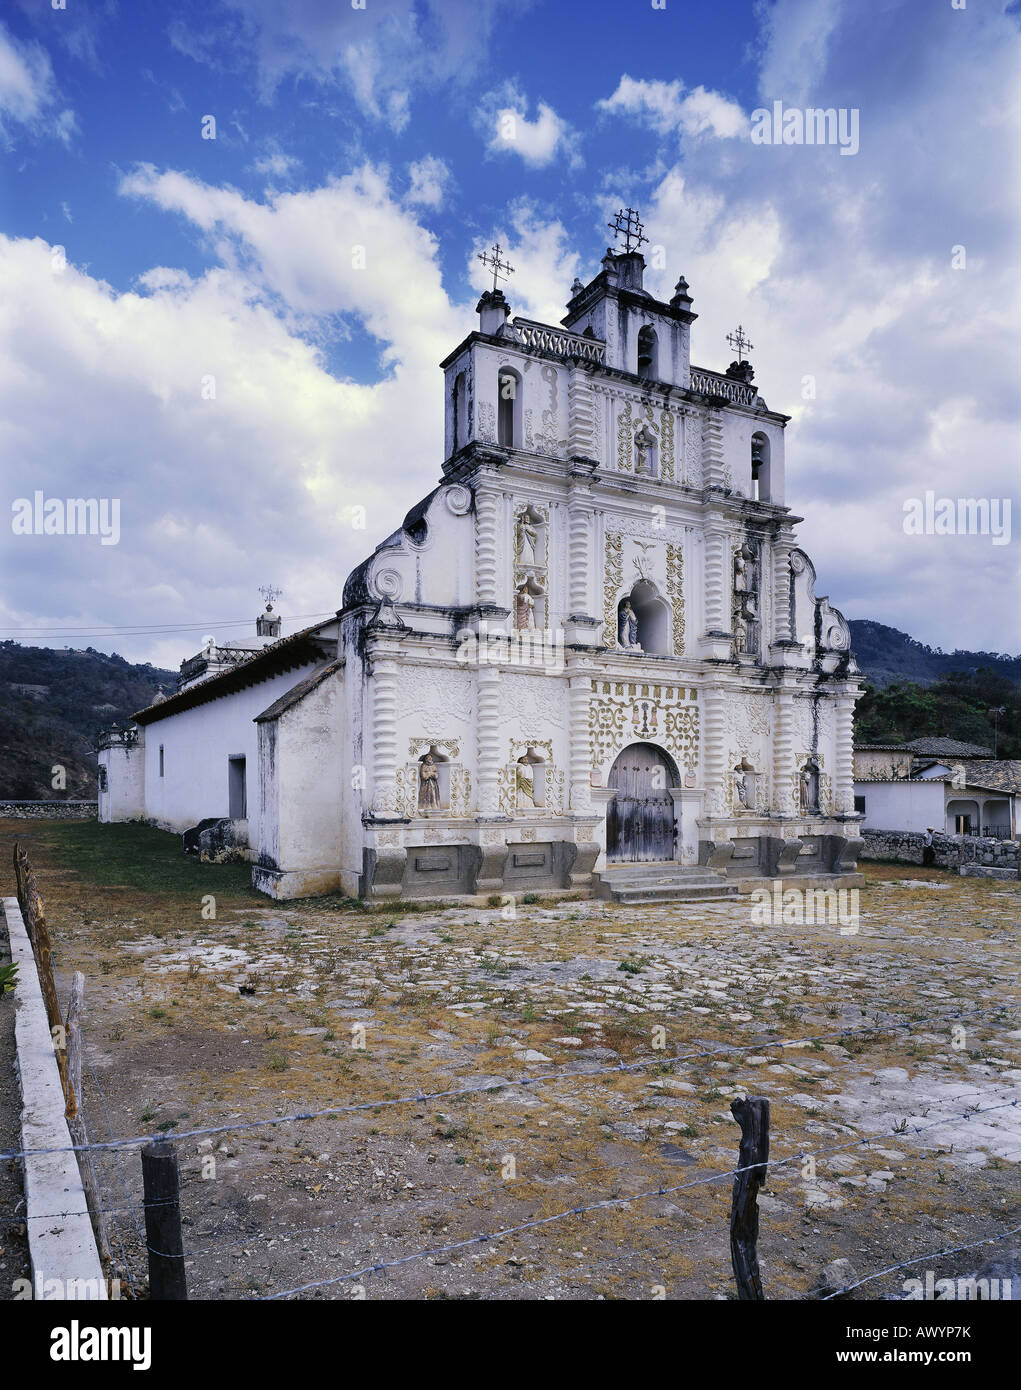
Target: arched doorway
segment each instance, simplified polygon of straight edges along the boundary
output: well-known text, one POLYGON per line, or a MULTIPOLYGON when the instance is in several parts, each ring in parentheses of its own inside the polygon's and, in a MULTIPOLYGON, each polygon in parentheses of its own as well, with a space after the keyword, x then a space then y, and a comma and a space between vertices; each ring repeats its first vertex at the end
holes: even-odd
POLYGON ((667 861, 674 860, 675 823, 673 798, 670 793, 671 787, 678 785, 676 771, 668 757, 651 743, 635 743, 621 752, 610 770, 608 787, 616 792, 607 807, 606 822, 606 855, 608 863, 667 861))

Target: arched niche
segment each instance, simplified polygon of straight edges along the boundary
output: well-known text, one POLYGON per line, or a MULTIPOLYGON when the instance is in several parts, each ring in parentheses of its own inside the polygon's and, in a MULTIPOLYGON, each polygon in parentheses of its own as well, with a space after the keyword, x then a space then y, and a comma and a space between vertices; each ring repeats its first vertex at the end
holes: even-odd
POLYGON ((754 811, 757 807, 757 773, 752 763, 747 758, 743 758, 735 766, 733 770, 734 793, 733 804, 735 812, 754 811))
POLYGON ((522 383, 520 374, 514 369, 508 366, 501 366, 498 371, 497 386, 498 390, 497 413, 498 426, 497 435, 497 443, 506 447, 520 447, 522 436, 522 383))
POLYGON ((628 594, 618 602, 618 642, 621 648, 656 655, 668 655, 670 651, 670 607, 660 594, 656 585, 650 580, 643 579, 637 581, 628 594))
POLYGON ((466 376, 463 370, 456 375, 453 390, 453 451, 457 452, 468 442, 467 397, 466 376))
POLYGON ((450 760, 432 744, 429 749, 418 758, 419 780, 417 807, 420 814, 447 811, 450 805, 450 760))
POLYGON ((768 437, 760 431, 756 431, 751 437, 751 496, 753 500, 765 502, 771 500, 770 451, 770 443, 768 437))
POLYGON ((802 764, 799 773, 799 802, 802 813, 817 813, 820 808, 820 769, 814 759, 810 758, 802 764))
POLYGON ((637 343, 637 375, 643 379, 653 380, 658 379, 658 338, 655 329, 650 325, 644 325, 639 332, 637 343))
POLYGON ((547 792, 546 779, 547 767, 545 759, 534 747, 529 746, 515 762, 515 807, 519 810, 545 809, 547 792))

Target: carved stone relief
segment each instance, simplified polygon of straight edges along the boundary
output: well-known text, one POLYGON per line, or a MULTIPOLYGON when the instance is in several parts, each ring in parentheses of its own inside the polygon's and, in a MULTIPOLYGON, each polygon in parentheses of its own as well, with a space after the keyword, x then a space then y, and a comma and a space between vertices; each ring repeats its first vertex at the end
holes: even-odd
POLYGON ((601 768, 636 738, 646 738, 659 743, 671 753, 679 767, 692 774, 696 773, 699 756, 700 721, 698 704, 689 688, 643 682, 617 682, 592 679, 593 696, 589 708, 589 734, 593 769, 601 768))

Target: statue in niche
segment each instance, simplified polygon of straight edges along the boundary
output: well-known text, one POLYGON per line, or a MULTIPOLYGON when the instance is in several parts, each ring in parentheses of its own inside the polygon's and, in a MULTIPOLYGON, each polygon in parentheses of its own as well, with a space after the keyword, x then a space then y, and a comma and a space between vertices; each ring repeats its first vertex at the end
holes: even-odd
POLYGON ((520 629, 535 629, 535 600, 529 591, 527 580, 517 587, 515 594, 515 628, 520 629))
POLYGON ((748 564, 742 547, 735 553, 734 562, 734 593, 739 594, 745 594, 749 592, 748 564))
POLYGON ((618 624, 618 641, 625 650, 642 651, 638 635, 638 620, 629 600, 625 601, 620 613, 618 624))
POLYGON ((427 753, 420 763, 420 784, 418 806, 423 811, 440 809, 440 801, 438 768, 431 753, 427 753))
POLYGON ((654 441, 643 424, 634 435, 634 442, 636 453, 635 475, 651 475, 650 459, 654 441))
POLYGON ((516 804, 519 809, 537 809, 535 784, 534 765, 539 763, 543 760, 536 754, 534 748, 529 747, 516 764, 516 804))
POLYGON ((751 809, 751 798, 747 775, 743 768, 739 767, 735 770, 734 779, 734 787, 738 805, 745 809, 751 809))
POLYGON ((800 773, 799 779, 800 807, 803 812, 810 812, 818 809, 818 774, 812 762, 805 764, 800 773))
POLYGON ((525 565, 535 565, 537 561, 536 547, 538 536, 538 528, 527 510, 520 515, 517 526, 516 549, 518 561, 525 565))

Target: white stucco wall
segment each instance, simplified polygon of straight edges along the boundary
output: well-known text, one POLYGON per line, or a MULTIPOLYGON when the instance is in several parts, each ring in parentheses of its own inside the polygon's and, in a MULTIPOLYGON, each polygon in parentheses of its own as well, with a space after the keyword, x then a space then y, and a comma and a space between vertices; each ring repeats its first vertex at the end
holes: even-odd
POLYGON ((944 827, 944 783, 903 782, 887 784, 858 779, 855 783, 855 796, 865 796, 865 812, 861 828, 923 832, 930 826, 941 832, 944 827))
POLYGON ((145 726, 145 814, 161 827, 180 833, 207 817, 228 816, 228 756, 244 754, 246 761, 249 843, 256 852, 260 843, 260 818, 257 786, 258 738, 254 718, 316 667, 311 663, 145 726), (164 747, 164 777, 159 776, 159 746, 164 747))
POLYGON ((259 863, 287 876, 287 895, 331 891, 339 887, 343 798, 340 763, 344 703, 343 676, 336 672, 275 719, 259 721, 259 863))
POLYGON ((101 750, 98 755, 99 766, 107 770, 107 789, 98 791, 98 820, 102 823, 119 822, 142 818, 146 815, 144 780, 145 734, 141 729, 136 743, 130 745, 116 744, 101 750))

